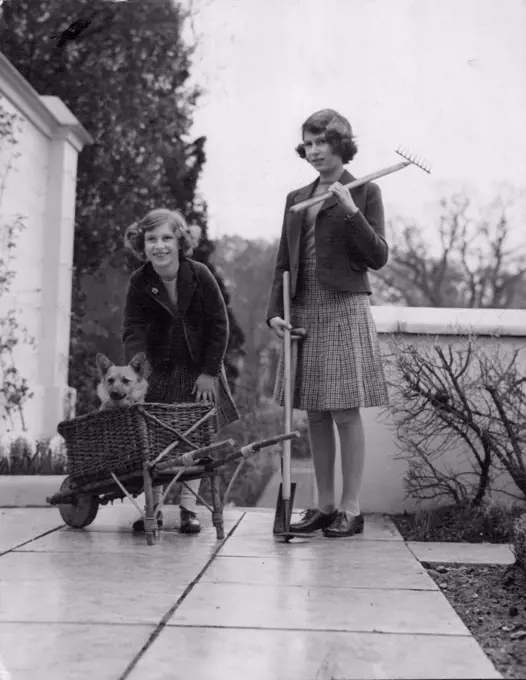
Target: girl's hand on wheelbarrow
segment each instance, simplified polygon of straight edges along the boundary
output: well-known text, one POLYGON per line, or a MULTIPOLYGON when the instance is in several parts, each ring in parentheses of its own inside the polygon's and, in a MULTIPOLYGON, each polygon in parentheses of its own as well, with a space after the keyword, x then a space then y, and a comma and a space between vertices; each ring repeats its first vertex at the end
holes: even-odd
POLYGON ((274 316, 269 322, 270 327, 274 330, 278 338, 284 338, 284 329, 292 330, 292 326, 279 316, 274 316))
POLYGON ((196 381, 193 388, 192 393, 195 397, 197 402, 214 403, 215 399, 215 390, 214 377, 206 374, 201 374, 196 381))

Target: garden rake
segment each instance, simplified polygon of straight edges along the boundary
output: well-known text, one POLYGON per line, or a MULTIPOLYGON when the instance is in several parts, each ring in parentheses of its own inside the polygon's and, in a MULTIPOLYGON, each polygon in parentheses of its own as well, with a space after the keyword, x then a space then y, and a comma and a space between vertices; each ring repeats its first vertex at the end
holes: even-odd
MULTIPOLYGON (((398 155, 402 156, 405 160, 362 177, 344 185, 348 189, 352 189, 379 178, 403 169, 411 165, 418 167, 430 175, 432 167, 422 158, 409 153, 406 149, 399 147, 395 151, 398 155)), ((301 212, 318 203, 324 201, 332 196, 332 192, 327 192, 311 198, 310 198, 295 204, 290 207, 290 211, 294 213, 301 212)))

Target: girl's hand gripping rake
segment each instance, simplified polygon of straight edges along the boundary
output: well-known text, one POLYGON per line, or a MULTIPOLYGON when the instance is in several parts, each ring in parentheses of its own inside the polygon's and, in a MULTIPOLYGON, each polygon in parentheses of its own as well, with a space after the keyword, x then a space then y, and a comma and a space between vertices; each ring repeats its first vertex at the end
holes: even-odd
MULTIPOLYGON (((290 531, 292 509, 296 486, 291 480, 291 439, 282 442, 281 469, 282 477, 277 501, 273 532, 277 536, 282 537, 287 542, 296 535, 305 538, 305 534, 296 534, 290 531)), ((298 342, 306 336, 306 330, 299 328, 284 331, 284 411, 285 417, 284 428, 285 432, 292 432, 292 427, 293 397, 294 397, 298 342)), ((283 275, 284 320, 290 325, 290 274, 287 270, 283 275)))
MULTIPOLYGON (((410 165, 415 165, 429 174, 431 173, 431 167, 425 160, 410 153, 405 149, 398 147, 395 152, 404 158, 404 161, 377 171, 344 185, 348 189, 352 189, 360 186, 368 182, 398 171, 410 165)), ((298 203, 291 206, 290 211, 295 213, 300 212, 320 202, 324 201, 332 195, 329 191, 314 197, 298 203)))

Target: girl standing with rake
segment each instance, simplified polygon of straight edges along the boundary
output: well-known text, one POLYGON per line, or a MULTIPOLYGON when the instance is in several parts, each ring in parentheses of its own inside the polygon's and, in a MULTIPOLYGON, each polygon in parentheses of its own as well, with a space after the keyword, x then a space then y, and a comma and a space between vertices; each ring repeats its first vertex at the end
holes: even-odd
MULTIPOLYGON (((358 496, 364 467, 365 441, 360 408, 387 405, 388 396, 377 334, 370 308, 371 289, 367 274, 368 269, 378 270, 387 263, 388 246, 385 240, 383 204, 379 187, 370 182, 350 191, 343 186, 355 179, 343 167, 356 155, 357 149, 349 121, 334 110, 325 109, 312 114, 302 125, 303 142, 295 149, 318 173, 318 178, 311 184, 288 194, 266 321, 281 339, 287 324, 283 318, 283 271, 290 271, 291 317, 293 326, 306 328, 307 336, 299 348, 292 407, 307 411, 311 448, 318 493, 318 507, 305 510, 300 521, 289 528, 296 533, 306 533, 322 529, 327 537, 344 537, 363 532, 363 517, 360 512, 358 496), (336 506, 334 485, 335 443, 333 421, 340 438, 343 485, 341 503, 336 506), (293 204, 328 191, 331 197, 301 213, 289 213, 293 204)), ((274 397, 283 406, 283 364, 281 360, 274 397)))

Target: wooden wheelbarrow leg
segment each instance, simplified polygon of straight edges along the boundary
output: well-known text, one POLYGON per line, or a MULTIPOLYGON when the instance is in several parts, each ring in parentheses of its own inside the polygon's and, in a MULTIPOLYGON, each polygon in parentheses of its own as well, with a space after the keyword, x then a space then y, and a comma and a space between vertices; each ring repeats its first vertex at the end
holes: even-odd
POLYGON ((216 469, 210 477, 210 482, 212 506, 211 506, 197 493, 183 481, 183 483, 190 492, 211 512, 212 518, 212 522, 216 530, 216 535, 218 540, 223 540, 224 536, 223 511, 223 504, 220 491, 220 482, 218 472, 216 469))
MULTIPOLYGON (((230 440, 199 448, 187 439, 188 435, 209 418, 217 412, 213 407, 207 414, 183 433, 179 432, 173 428, 169 427, 154 416, 143 411, 145 417, 155 421, 179 438, 168 446, 152 461, 146 461, 143 466, 144 491, 145 495, 144 526, 148 545, 153 545, 158 531, 157 518, 161 512, 165 501, 171 489, 185 471, 184 467, 179 470, 167 486, 162 491, 156 505, 155 500, 153 478, 159 470, 169 468, 172 463, 162 462, 163 458, 183 441, 196 450, 188 452, 187 456, 191 453, 202 455, 206 449, 215 450, 233 446, 234 441, 230 440)), ((188 486, 187 488, 212 511, 210 507, 188 486)), ((189 459, 184 465, 191 465, 193 461, 189 459)))
POLYGON ((157 527, 156 518, 156 514, 154 508, 154 498, 151 472, 148 462, 144 462, 143 468, 145 501, 145 507, 144 526, 146 537, 147 545, 153 545, 155 542, 156 531, 157 527))
POLYGON ((220 481, 217 469, 210 478, 212 503, 213 506, 212 519, 213 524, 216 530, 216 536, 218 540, 224 540, 224 534, 223 507, 220 490, 220 481))

